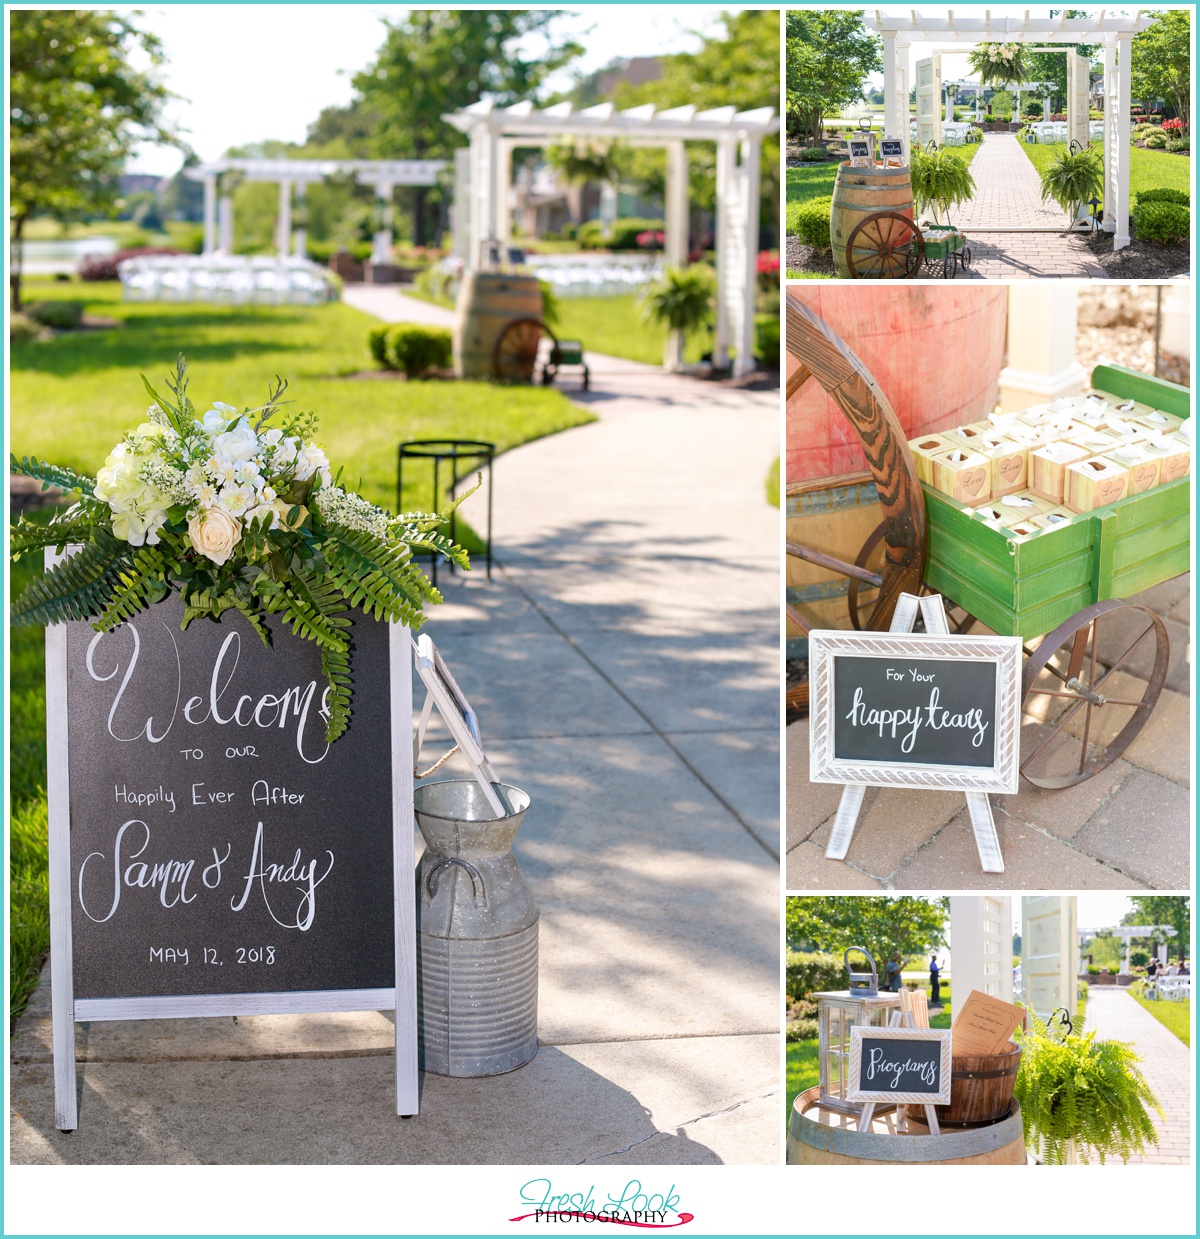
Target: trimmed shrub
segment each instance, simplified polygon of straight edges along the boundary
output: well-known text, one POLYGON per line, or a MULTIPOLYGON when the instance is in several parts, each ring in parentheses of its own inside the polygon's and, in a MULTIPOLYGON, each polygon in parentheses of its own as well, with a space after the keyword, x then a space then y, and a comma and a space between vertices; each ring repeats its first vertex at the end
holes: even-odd
POLYGON ((1151 202, 1166 202, 1190 208, 1190 191, 1171 188, 1160 188, 1141 191, 1136 195, 1136 205, 1151 202))
POLYGON ((800 205, 793 213, 793 217, 796 233, 804 243, 819 249, 827 249, 831 248, 830 231, 831 197, 814 198, 800 205))
POLYGON ((1174 244, 1188 239, 1190 231, 1190 208, 1169 202, 1139 202, 1131 217, 1135 233, 1139 240, 1159 244, 1174 244))
POLYGON ((1168 140, 1166 148, 1168 152, 1175 153, 1190 151, 1190 140, 1187 136, 1176 140, 1168 140))
POLYGON ((180 254, 184 251, 174 248, 143 246, 124 249, 110 255, 88 255, 81 259, 78 269, 79 279, 87 281, 110 281, 119 279, 118 264, 128 258, 157 255, 169 256, 180 254))
POLYGON ((9 327, 10 341, 15 344, 20 343, 25 343, 43 338, 46 333, 44 327, 26 314, 22 312, 10 312, 9 319, 9 327))
POLYGON ((597 219, 586 221, 579 225, 577 232, 577 239, 583 249, 594 249, 603 247, 601 222, 597 219))
POLYGON ((1158 130, 1147 135, 1143 142, 1143 146, 1148 149, 1166 149, 1168 140, 1165 134, 1158 130))
POLYGON ((799 157, 802 163, 810 163, 825 162, 828 157, 826 150, 823 147, 817 146, 805 148, 802 150, 799 157))
POLYGON ((409 379, 415 379, 428 370, 445 368, 452 364, 452 338, 450 330, 409 325, 401 325, 393 329, 390 344, 390 354, 394 368, 402 370, 409 379))
POLYGON ((1148 953, 1143 951, 1133 951, 1130 955, 1130 963, 1132 967, 1144 967, 1149 964, 1150 957, 1148 953))
POLYGON ((778 369, 780 354, 780 332, 778 315, 761 315, 756 318, 755 329, 755 356, 769 369, 778 369))
POLYGON ((26 305, 23 310, 27 316, 43 326, 58 330, 71 330, 78 329, 81 323, 83 314, 83 303, 76 301, 38 301, 26 305))
POLYGON ((578 226, 571 220, 564 224, 559 233, 560 240, 569 241, 577 239, 578 226))
POLYGON ((790 1001, 805 999, 810 993, 846 989, 847 977, 842 957, 828 952, 799 952, 788 949, 786 959, 786 992, 790 1001))
POLYGON ((388 350, 388 337, 390 328, 386 326, 371 331, 368 336, 368 348, 372 358, 379 367, 386 369, 393 369, 388 350))
POLYGON ((646 233, 657 234, 663 232, 665 225, 664 220, 630 217, 614 221, 611 237, 607 246, 614 251, 636 250, 644 247, 639 244, 639 236, 646 233))

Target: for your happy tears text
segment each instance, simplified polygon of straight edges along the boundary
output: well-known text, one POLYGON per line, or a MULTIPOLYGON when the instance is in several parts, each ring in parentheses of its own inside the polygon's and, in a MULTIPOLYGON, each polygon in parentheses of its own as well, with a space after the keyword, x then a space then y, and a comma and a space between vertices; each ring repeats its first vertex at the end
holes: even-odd
MULTIPOLYGON (((863 727, 876 730, 880 738, 902 736, 901 752, 912 753, 920 729, 925 726, 932 731, 953 730, 965 730, 971 734, 971 745, 977 749, 984 743, 989 724, 985 718, 983 709, 977 707, 955 712, 942 707, 940 703, 940 688, 931 686, 928 702, 923 705, 893 708, 872 708, 864 701, 862 686, 856 686, 851 708, 845 717, 853 727, 863 727)), ((888 678, 897 673, 888 668, 888 678)))

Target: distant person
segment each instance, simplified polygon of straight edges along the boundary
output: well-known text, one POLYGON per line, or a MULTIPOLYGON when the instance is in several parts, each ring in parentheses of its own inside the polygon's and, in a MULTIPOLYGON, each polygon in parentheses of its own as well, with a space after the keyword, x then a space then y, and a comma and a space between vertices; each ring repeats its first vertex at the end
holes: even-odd
POLYGON ((1159 962, 1156 957, 1152 957, 1147 967, 1147 976, 1149 980, 1155 980, 1159 970, 1159 962))
POLYGON ((899 992, 902 987, 902 974, 903 964, 898 950, 893 952, 887 966, 887 989, 892 992, 899 992))
POLYGON ((931 998, 930 1000, 932 1005, 939 1005, 941 1001, 940 998, 940 971, 936 954, 932 954, 930 960, 931 998))
POLYGON ((1190 976, 1188 961, 1184 960, 1180 962, 1179 976, 1190 976))
POLYGON ((1167 976, 1174 976, 1178 975, 1178 961, 1172 961, 1168 966, 1166 972, 1167 976))

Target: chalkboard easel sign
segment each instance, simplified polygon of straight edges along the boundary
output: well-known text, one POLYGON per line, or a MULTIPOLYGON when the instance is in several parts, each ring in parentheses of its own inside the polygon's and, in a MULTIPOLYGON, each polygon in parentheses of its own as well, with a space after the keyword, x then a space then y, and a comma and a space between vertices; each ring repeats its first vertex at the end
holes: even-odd
POLYGON ((867 166, 873 162, 872 149, 872 143, 870 139, 864 136, 863 138, 851 138, 848 145, 851 158, 851 165, 856 167, 867 166))
POLYGON ((810 681, 812 686, 811 781, 987 792, 1016 793, 1018 783, 1020 638, 812 631, 809 636, 810 681))
POLYGON ((173 595, 104 635, 80 621, 46 629, 47 738, 53 1030, 56 1122, 61 1131, 78 1126, 73 1024, 83 1021, 380 1010, 396 1013, 396 1114, 417 1114, 416 994, 411 639, 407 629, 356 615, 352 626, 354 694, 350 727, 332 746, 324 738, 324 678, 316 644, 296 638, 273 617, 268 649, 236 610, 181 630, 182 604, 173 595))
POLYGON ((847 1100, 867 1104, 859 1127, 865 1131, 869 1126, 874 1105, 878 1103, 924 1104, 933 1133, 937 1131, 933 1105, 950 1103, 952 1080, 952 1034, 950 1030, 887 1027, 883 1028, 856 1026, 851 1029, 847 1100))
POLYGON ((902 139, 884 137, 880 142, 880 155, 885 164, 892 160, 899 162, 903 160, 904 151, 902 139))

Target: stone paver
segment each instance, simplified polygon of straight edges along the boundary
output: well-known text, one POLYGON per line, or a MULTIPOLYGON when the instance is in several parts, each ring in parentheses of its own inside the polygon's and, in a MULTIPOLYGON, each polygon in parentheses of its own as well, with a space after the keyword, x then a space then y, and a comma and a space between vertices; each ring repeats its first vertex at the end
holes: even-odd
MULTIPOLYGON (((842 789, 808 782, 808 719, 801 719, 787 727, 786 847, 785 880, 788 891, 857 889, 872 879, 889 889, 1186 889, 1190 883, 1190 766, 1193 737, 1190 702, 1190 575, 1185 575, 1141 593, 1130 600, 1172 615, 1172 661, 1181 693, 1165 687, 1145 726, 1121 757, 1083 783, 1061 790, 1043 790, 1022 779, 1017 794, 991 797, 1006 868, 1002 875, 983 875, 961 795, 888 788, 868 790, 846 863, 825 860, 824 852, 842 789)), ((1090 738, 1104 744, 1129 720, 1130 710, 1094 711, 1090 738)), ((1104 692, 1116 699, 1140 700, 1146 683, 1120 669, 1106 681, 1104 692)), ((1078 759, 1079 748, 1054 750, 1057 772, 1078 759)), ((1107 636, 1119 652, 1130 633, 1114 624, 1107 636)), ((1082 710, 1063 729, 1082 738, 1082 710)), ((1052 714, 1051 698, 1040 698, 1034 708, 1052 714)), ((1026 724, 1025 732, 1049 730, 1041 724, 1026 724)), ((1099 752, 1092 743, 1089 758, 1099 752)))
POLYGON ((1114 1039, 1131 1043, 1142 1058, 1140 1067, 1163 1110, 1163 1117, 1154 1116, 1160 1140, 1157 1148, 1151 1146, 1147 1153, 1130 1159, 1130 1163, 1167 1164, 1190 1164, 1191 1092, 1192 1054, 1183 1042, 1160 1023, 1128 994, 1118 988, 1093 986, 1089 992, 1086 1014, 1086 1029, 1097 1033, 1100 1039, 1114 1039))
POLYGON ((1054 202, 1042 203, 1039 176, 1014 134, 985 134, 970 167, 977 188, 971 200, 956 210, 953 218, 958 227, 968 232, 973 259, 970 278, 990 280, 1027 278, 1104 277, 1105 273, 1081 239, 1064 234, 1065 214, 1054 202), (1054 231, 1022 232, 1011 229, 1052 229, 1054 231))
MULTIPOLYGON (((718 1163, 779 1163, 779 515, 765 503, 763 482, 778 449, 779 392, 744 392, 610 358, 591 356, 594 390, 584 398, 600 420, 504 454, 495 461, 495 574, 439 574, 445 604, 432 610, 428 628, 479 713, 484 740, 497 773, 528 790, 533 802, 514 847, 540 909, 539 1053, 528 1068, 480 1081, 423 1076, 422 1114, 402 1124, 391 1113, 391 1023, 378 1013, 93 1025, 80 1029, 82 1097, 79 1131, 67 1138, 54 1131, 46 979, 14 1038, 11 1160, 16 1163, 718 1163)), ((349 288, 346 300, 390 321, 446 322, 450 315, 389 288, 349 288)), ((422 759, 431 762, 447 745, 434 728, 422 759)), ((454 757, 436 777, 465 777, 454 757)))

